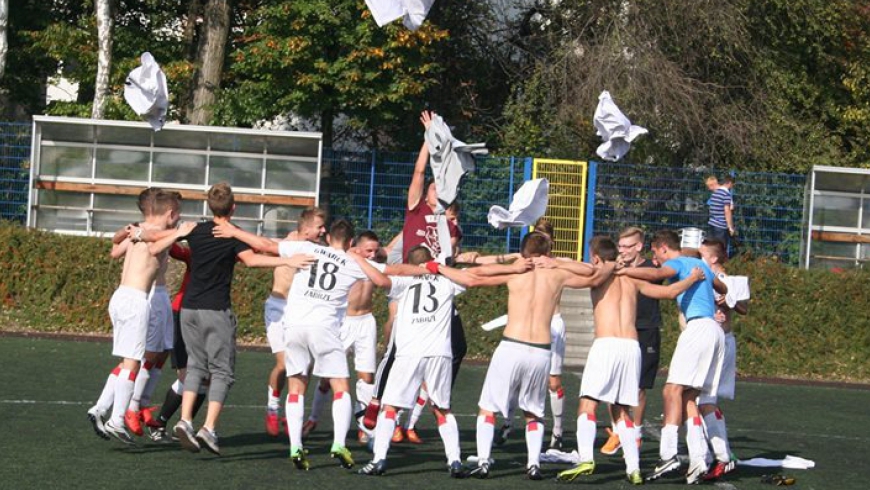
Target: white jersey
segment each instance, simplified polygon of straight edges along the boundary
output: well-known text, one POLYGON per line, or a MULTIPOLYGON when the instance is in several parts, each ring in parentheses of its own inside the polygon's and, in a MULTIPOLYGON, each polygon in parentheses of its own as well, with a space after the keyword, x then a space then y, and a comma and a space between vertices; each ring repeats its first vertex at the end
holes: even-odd
POLYGON ((397 357, 402 356, 429 357, 436 356, 452 357, 451 340, 450 336, 454 297, 466 290, 443 276, 427 275, 413 277, 399 277, 391 276, 392 285, 390 296, 397 299, 398 307, 393 329, 397 357))
POLYGON ((285 241, 279 243, 279 252, 281 257, 288 257, 299 253, 315 255, 316 261, 306 269, 298 270, 295 274, 288 296, 284 319, 285 325, 302 326, 324 326, 338 328, 346 310, 348 294, 354 283, 366 277, 356 262, 340 250, 302 241, 285 241))

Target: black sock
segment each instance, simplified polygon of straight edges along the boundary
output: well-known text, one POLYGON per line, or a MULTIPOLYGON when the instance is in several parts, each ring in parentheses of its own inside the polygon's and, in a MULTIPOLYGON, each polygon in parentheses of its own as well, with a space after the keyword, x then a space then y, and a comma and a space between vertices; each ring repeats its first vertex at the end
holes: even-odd
POLYGON ((178 394, 170 387, 167 392, 159 414, 157 420, 165 427, 170 419, 171 419, 178 410, 182 403, 182 396, 178 394))

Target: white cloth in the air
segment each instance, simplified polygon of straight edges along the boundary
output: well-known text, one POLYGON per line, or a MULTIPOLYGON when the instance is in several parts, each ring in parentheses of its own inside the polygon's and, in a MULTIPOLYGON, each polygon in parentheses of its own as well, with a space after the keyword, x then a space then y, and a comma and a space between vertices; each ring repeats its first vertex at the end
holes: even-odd
POLYGON ((142 65, 131 71, 125 82, 124 95, 125 99, 137 115, 142 116, 152 127, 155 131, 159 131, 164 126, 168 105, 168 92, 166 78, 153 56, 149 52, 145 52, 140 57, 142 65))
POLYGON ((629 150, 631 142, 640 135, 648 133, 648 129, 638 126, 632 125, 628 118, 623 114, 612 99, 608 91, 603 91, 599 97, 599 102, 594 114, 593 122, 597 132, 604 142, 597 148, 596 152, 603 160, 616 161, 622 158, 629 150))
POLYGON ((490 208, 487 219, 492 226, 498 229, 502 229, 513 226, 527 226, 532 225, 545 214, 548 203, 548 196, 549 184, 547 179, 536 179, 525 182, 514 195, 508 210, 496 205, 490 208))
POLYGON ((737 302, 750 299, 749 278, 746 276, 727 276, 727 275, 722 278, 728 289, 725 297, 726 303, 729 308, 734 308, 737 302))
POLYGON ((440 264, 449 265, 448 261, 453 255, 453 248, 451 242, 451 236, 446 216, 442 213, 436 213, 436 226, 438 237, 438 241, 440 249, 438 256, 433 259, 440 264))
POLYGON ((433 115, 431 123, 425 132, 425 139, 430 155, 430 164, 435 181, 438 200, 438 205, 435 211, 442 212, 457 198, 462 177, 468 172, 475 170, 474 156, 489 154, 484 143, 467 144, 455 138, 441 116, 433 115))
POLYGON ((786 455, 785 459, 754 458, 747 460, 739 460, 738 464, 743 466, 762 467, 780 467, 788 469, 811 469, 815 467, 815 463, 814 461, 790 455, 786 455))
POLYGON ((482 325, 481 324, 481 328, 486 331, 490 331, 499 328, 507 326, 508 319, 507 315, 503 315, 496 318, 482 325))
POLYGON ((421 26, 433 4, 435 0, 366 0, 366 3, 369 8, 376 23, 380 27, 402 17, 404 26, 412 31, 416 30, 421 26))

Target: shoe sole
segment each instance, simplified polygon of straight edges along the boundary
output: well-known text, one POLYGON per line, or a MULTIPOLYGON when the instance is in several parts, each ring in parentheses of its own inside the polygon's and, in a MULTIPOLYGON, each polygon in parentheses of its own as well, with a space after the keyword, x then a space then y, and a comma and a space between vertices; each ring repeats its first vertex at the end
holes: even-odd
POLYGON ((565 474, 561 473, 556 476, 557 481, 569 482, 574 481, 577 477, 581 476, 585 476, 592 475, 595 469, 591 470, 585 470, 569 474, 565 474))
POLYGON ((107 427, 105 432, 110 435, 115 439, 121 442, 126 445, 132 446, 136 445, 135 441, 128 435, 126 435, 122 432, 118 432, 107 427))
POLYGON ((212 446, 206 438, 196 437, 200 447, 204 447, 205 449, 213 454, 220 456, 220 451, 218 446, 212 446))
POLYGON ((200 452, 201 448, 195 438, 190 438, 187 432, 180 428, 176 427, 173 432, 178 439, 179 443, 181 444, 182 448, 194 453, 200 452))
POLYGON ((89 413, 87 415, 89 420, 93 427, 95 434, 102 439, 106 440, 110 440, 111 438, 105 431, 100 429, 96 415, 89 413))

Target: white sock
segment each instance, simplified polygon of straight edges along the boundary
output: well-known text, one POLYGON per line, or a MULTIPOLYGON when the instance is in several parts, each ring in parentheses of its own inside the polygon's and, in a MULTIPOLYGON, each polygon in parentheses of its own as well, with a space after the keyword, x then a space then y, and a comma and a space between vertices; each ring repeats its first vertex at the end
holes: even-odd
POLYGON ((581 413, 577 419, 577 435, 578 453, 580 458, 580 462, 594 461, 594 443, 597 429, 595 416, 585 413, 581 413))
POLYGON ((148 406, 150 403, 154 392, 162 375, 162 366, 154 365, 151 369, 149 378, 141 395, 140 402, 140 406, 148 406))
POLYGON ((313 422, 317 422, 325 404, 328 398, 329 390, 328 388, 325 392, 321 390, 319 385, 315 390, 314 398, 312 404, 311 411, 309 415, 308 420, 313 422))
POLYGON ((370 383, 367 383, 360 379, 356 384, 356 398, 357 408, 356 413, 362 414, 371 400, 374 392, 374 385, 370 383))
POLYGON ((140 400, 150 377, 150 363, 145 362, 142 366, 137 375, 134 384, 132 395, 129 403, 128 410, 138 412, 140 408, 140 400))
POLYGON ((396 412, 383 410, 379 414, 377 424, 375 430, 375 437, 373 447, 373 461, 376 462, 385 459, 390 446, 392 436, 396 426, 396 412))
POLYGON ((488 461, 491 454, 491 448, 494 435, 495 416, 478 415, 477 420, 476 434, 477 452, 479 463, 488 461))
POLYGON ((442 418, 439 417, 438 424, 438 430, 443 442, 448 464, 454 461, 461 461, 458 425, 455 417, 452 413, 448 413, 442 418))
POLYGON ((553 421, 553 426, 552 433, 556 436, 562 436, 563 430, 562 424, 563 420, 564 400, 564 390, 561 388, 555 391, 549 391, 550 399, 550 403, 553 421))
POLYGON ((291 451, 302 448, 302 429, 304 413, 304 395, 300 394, 288 394, 285 406, 285 412, 291 448, 291 451))
POLYGON ((678 435, 679 427, 676 425, 665 425, 662 429, 660 443, 660 459, 665 460, 671 459, 677 455, 678 435))
POLYGON ((702 461, 706 462, 708 454, 708 448, 706 439, 704 438, 703 429, 700 416, 690 418, 686 422, 686 440, 691 462, 702 461))
POLYGON ((112 408, 114 400, 115 385, 120 371, 120 367, 115 367, 110 373, 107 379, 101 394, 95 406, 101 413, 105 414, 112 408))
POLYGON ((184 396, 183 395, 184 385, 182 381, 180 379, 176 379, 176 381, 171 385, 172 389, 176 394, 184 396))
POLYGON ((626 466, 626 473, 629 474, 639 469, 639 451, 636 443, 637 437, 637 429, 630 420, 626 419, 618 422, 616 428, 621 441, 627 441, 621 445, 626 466))
POLYGON ((717 460, 721 462, 726 462, 730 461, 730 448, 728 442, 727 430, 724 417, 718 409, 704 416, 704 420, 707 430, 707 434, 717 460))
POLYGON ((526 428, 526 439, 528 456, 527 469, 533 465, 540 465, 540 456, 544 435, 544 424, 536 419, 527 423, 526 428))
POLYGON ((267 410, 271 412, 278 412, 280 409, 280 391, 274 389, 270 386, 268 386, 267 397, 267 410))
POLYGON ((349 392, 337 392, 334 397, 332 408, 334 435, 333 445, 344 447, 346 442, 347 433, 349 429, 352 418, 352 404, 349 392))
POLYGON ((414 429, 429 399, 429 395, 427 391, 423 388, 420 389, 419 395, 415 404, 408 418, 406 429, 414 429))
POLYGON ((115 384, 115 388, 113 408, 111 418, 112 423, 117 427, 123 427, 125 413, 129 406, 133 393, 135 375, 129 369, 121 369, 115 384))

